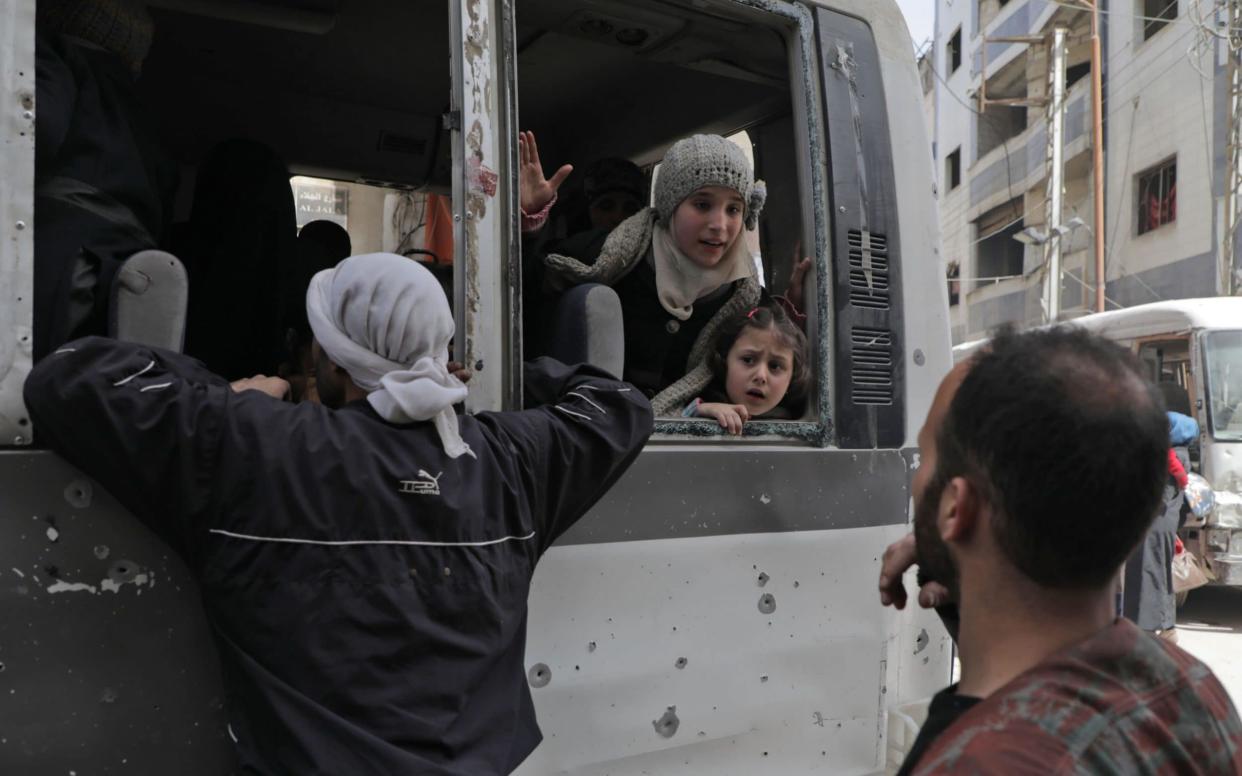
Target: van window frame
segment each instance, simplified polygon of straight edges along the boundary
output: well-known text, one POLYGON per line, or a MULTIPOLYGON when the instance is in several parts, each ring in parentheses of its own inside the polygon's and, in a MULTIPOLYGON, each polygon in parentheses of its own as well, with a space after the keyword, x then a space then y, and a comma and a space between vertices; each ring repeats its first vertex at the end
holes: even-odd
POLYGON ((4 184, 0 188, 0 221, 3 225, 4 239, 0 241, 0 295, 0 342, 0 448, 30 446, 32 439, 32 427, 23 397, 24 381, 32 366, 33 338, 34 199, 35 115, 35 4, 21 0, 0 0, 0 45, 7 54, 0 57, 0 76, 4 97, 0 102, 0 124, 7 133, 0 144, 0 170, 4 184))
POLYGON ((832 415, 829 397, 832 382, 831 339, 828 327, 832 283, 821 282, 832 275, 828 259, 828 226, 824 210, 827 200, 825 176, 826 161, 814 21, 810 11, 803 6, 776 0, 770 3, 753 0, 712 0, 693 6, 697 10, 718 9, 731 15, 744 15, 779 32, 785 39, 790 71, 790 97, 799 175, 793 184, 798 186, 801 205, 803 246, 813 245, 814 275, 808 274, 804 295, 814 303, 806 305, 808 343, 812 386, 808 399, 808 417, 804 419, 750 421, 744 424, 740 438, 727 434, 713 419, 657 417, 652 443, 676 445, 714 440, 711 444, 752 443, 761 440, 779 444, 793 442, 826 448, 832 441, 832 415))

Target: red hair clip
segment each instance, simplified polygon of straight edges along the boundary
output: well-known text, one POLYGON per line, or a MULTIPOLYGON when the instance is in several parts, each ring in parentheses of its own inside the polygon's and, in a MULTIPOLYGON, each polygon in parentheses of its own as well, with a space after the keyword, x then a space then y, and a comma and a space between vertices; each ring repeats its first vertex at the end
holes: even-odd
POLYGON ((755 307, 747 313, 747 318, 753 320, 754 315, 759 311, 760 307, 755 307))

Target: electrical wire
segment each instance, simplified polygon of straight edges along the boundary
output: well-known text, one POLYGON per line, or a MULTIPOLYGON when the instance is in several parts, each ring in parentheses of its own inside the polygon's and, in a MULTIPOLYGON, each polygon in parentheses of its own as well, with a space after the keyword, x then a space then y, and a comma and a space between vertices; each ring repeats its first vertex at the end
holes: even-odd
MULTIPOLYGON (((1148 16, 1125 11, 1100 9, 1098 13, 1102 16, 1110 16, 1127 18, 1140 21, 1158 21, 1170 24, 1180 24, 1188 21, 1182 16, 1165 17, 1157 16, 1148 16)), ((1049 4, 1090 13, 1093 9, 1088 5, 1061 0, 1046 0, 1049 4)), ((1170 0, 1169 6, 1176 6, 1178 0, 1170 0)), ((1216 4, 1216 9, 1222 8, 1224 1, 1216 4)), ((1190 0, 1192 4, 1196 0, 1190 0)), ((1236 28, 1235 31, 1242 31, 1236 28)))
POLYGON ((408 192, 402 192, 393 212, 392 219, 393 232, 398 236, 398 242, 394 252, 402 256, 406 250, 414 249, 413 241, 415 234, 426 226, 426 196, 408 192))
MULTIPOLYGON (((994 131, 1001 136, 1001 145, 1004 154, 1008 201, 1012 201, 1016 199, 1013 193, 1013 181, 1011 155, 1008 145, 1009 138, 1003 137, 1003 132, 993 117, 987 115, 968 103, 953 90, 935 66, 933 61, 929 58, 928 63, 929 68, 945 89, 957 102, 980 118, 989 121, 994 131)), ((1017 213, 1016 205, 1013 212, 1017 213)))
MULTIPOLYGON (((1152 76, 1140 67, 1126 80, 1118 82, 1117 78, 1120 74, 1141 62, 1148 62, 1161 56, 1180 43, 1184 42, 1197 32, 1201 36, 1186 52, 1185 56, 1190 65, 1203 76, 1191 58, 1196 51, 1201 62, 1207 36, 1228 40, 1231 49, 1237 50, 1237 46, 1230 37, 1211 29, 1204 20, 1199 4, 1192 0, 1187 15, 1170 18, 1146 16, 1139 14, 1101 10, 1100 14, 1111 14, 1143 21, 1160 21, 1170 24, 1184 25, 1186 29, 1170 39, 1157 54, 1132 57, 1127 63, 1109 73, 1110 96, 1116 94, 1122 87, 1131 83, 1141 75, 1147 75, 1149 80, 1158 79, 1182 62, 1180 57, 1152 76)), ((1119 222, 1125 187, 1129 184, 1128 175, 1135 123, 1132 119, 1125 166, 1122 173, 1123 196, 1119 198, 1117 216, 1114 220, 1114 240, 1110 240, 1106 254, 1106 264, 1112 257, 1112 250, 1119 222)), ((990 118, 982 111, 969 104, 956 93, 929 60, 928 64, 933 73, 953 98, 965 108, 981 118, 990 118)), ((1025 216, 1018 216, 1004 225, 969 243, 972 247, 1003 232, 1023 220, 1025 216)), ((1136 273, 1130 272, 1122 261, 1119 266, 1126 272, 1121 277, 1131 277, 1158 300, 1164 299, 1136 273)), ((1009 200, 1014 201, 1012 175, 1006 138, 1002 142, 1005 150, 1009 200)), ((1054 5, 1086 11, 1092 10, 1088 6, 1057 0, 1048 0, 1054 5)), ((1111 117, 1124 108, 1126 102, 1106 112, 1104 117, 1111 117)), ((1223 9, 1224 2, 1215 4, 1209 14, 1215 15, 1223 9)), ((1136 98, 1127 101, 1137 113, 1138 102, 1136 98)), ((1090 290, 1094 291, 1075 276, 1074 280, 1090 290)), ((1229 31, 1242 33, 1242 29, 1225 27, 1229 31)), ((1106 297, 1106 301, 1120 307, 1118 303, 1106 297)), ((1201 87, 1200 91, 1201 103, 1205 100, 1201 87)), ((1203 118, 1206 138, 1206 112, 1203 118)), ((1107 101, 1106 96, 1101 102, 1102 109, 1107 101)), ((983 45, 988 45, 985 38, 983 45)))
MULTIPOLYGON (((1062 278, 1069 278, 1082 286, 1086 290, 1095 293, 1096 288, 1086 283, 1081 279, 1071 273, 1063 273, 1062 278)), ((1123 309, 1124 305, 1121 304, 1105 295, 1104 297, 1105 301, 1113 304, 1118 309, 1123 309)))

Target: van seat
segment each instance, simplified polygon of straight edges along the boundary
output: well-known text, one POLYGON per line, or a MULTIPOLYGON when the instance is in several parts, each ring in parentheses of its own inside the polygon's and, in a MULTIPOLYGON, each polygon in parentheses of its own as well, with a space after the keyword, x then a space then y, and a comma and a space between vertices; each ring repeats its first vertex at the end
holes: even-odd
POLYGON ((556 300, 548 355, 568 364, 587 363, 602 369, 617 377, 623 376, 625 346, 622 309, 618 295, 612 288, 601 284, 583 284, 570 289, 556 300))
POLYGON ((114 281, 109 313, 109 335, 115 339, 181 352, 184 342, 189 287, 186 270, 179 259, 170 253, 158 250, 144 250, 133 255, 122 264, 114 281))

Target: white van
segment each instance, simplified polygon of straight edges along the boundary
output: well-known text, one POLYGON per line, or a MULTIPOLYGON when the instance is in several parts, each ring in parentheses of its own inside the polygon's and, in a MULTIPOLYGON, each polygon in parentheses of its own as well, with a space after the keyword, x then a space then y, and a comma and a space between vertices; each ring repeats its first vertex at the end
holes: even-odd
MULTIPOLYGON (((1242 302, 1242 298, 1222 297, 1159 302, 1080 317, 1069 321, 1131 348, 1147 369, 1148 377, 1160 386, 1170 410, 1192 416, 1200 426, 1199 441, 1190 449, 1193 467, 1206 478, 1216 492, 1216 505, 1206 519, 1192 519, 1181 532, 1187 548, 1205 563, 1215 584, 1242 586, 1242 411, 1242 302)), ((957 362, 987 342, 980 340, 956 346, 952 351, 957 362)))
MULTIPOLYGON (((888 712, 941 689, 948 681, 952 644, 933 613, 880 608, 876 588, 882 549, 908 531, 910 478, 919 463, 915 436, 951 356, 930 151, 910 37, 893 0, 153 0, 154 41, 137 82, 138 95, 183 178, 174 200, 174 222, 193 210, 193 171, 216 145, 238 135, 269 146, 300 177, 297 208, 346 223, 355 248, 427 229, 426 195, 448 202, 457 356, 475 369, 467 412, 521 407, 522 246, 517 209, 517 132, 534 130, 546 165, 621 156, 649 169, 675 140, 698 131, 744 138, 770 194, 758 234, 765 283, 779 291, 789 276, 796 244, 814 258, 808 327, 815 381, 810 409, 799 419, 749 424, 743 438, 728 438, 707 420, 667 418, 625 478, 544 557, 533 582, 526 660, 544 739, 521 773, 636 774, 867 773, 889 767, 888 712)), ((229 773, 228 715, 210 632, 182 561, 83 475, 39 445, 21 399, 32 358, 32 290, 40 214, 36 209, 36 0, 0 0, 0 597, 0 773, 229 773)))

